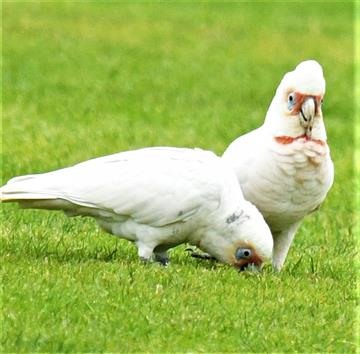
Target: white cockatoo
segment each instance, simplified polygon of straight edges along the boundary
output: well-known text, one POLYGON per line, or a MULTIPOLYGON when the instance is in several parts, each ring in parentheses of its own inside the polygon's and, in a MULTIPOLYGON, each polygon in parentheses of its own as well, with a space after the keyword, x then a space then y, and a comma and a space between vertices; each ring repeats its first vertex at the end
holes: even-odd
POLYGON ((279 271, 282 267, 295 234, 303 218, 310 213, 316 210, 324 200, 333 182, 334 174, 334 169, 330 154, 322 113, 322 104, 325 91, 325 82, 322 68, 319 63, 313 60, 309 60, 300 63, 295 70, 285 74, 278 88, 267 112, 264 124, 259 128, 236 139, 227 149, 223 155, 223 159, 233 167, 246 199, 256 205, 264 217, 272 232, 274 242, 273 259, 273 265, 279 271))
POLYGON ((155 260, 164 264, 168 262, 167 249, 186 242, 195 245, 220 261, 230 264, 240 269, 252 264, 259 266, 265 261, 271 259, 273 244, 271 232, 259 211, 249 202, 244 199, 236 177, 232 169, 221 158, 210 152, 199 149, 171 148, 162 147, 134 150, 94 159, 66 168, 47 173, 22 176, 11 179, 0 190, 1 202, 18 202, 23 208, 33 208, 62 210, 69 216, 92 216, 103 229, 110 233, 134 242, 138 248, 138 255, 143 261, 155 260))

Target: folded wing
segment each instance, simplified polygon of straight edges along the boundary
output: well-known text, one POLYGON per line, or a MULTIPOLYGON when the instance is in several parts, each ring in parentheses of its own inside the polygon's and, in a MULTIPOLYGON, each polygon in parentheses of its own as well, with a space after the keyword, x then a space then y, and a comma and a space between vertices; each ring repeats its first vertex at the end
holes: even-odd
POLYGON ((212 153, 196 149, 160 148, 148 148, 116 154, 87 161, 71 167, 47 173, 17 177, 12 179, 0 189, 2 201, 17 201, 24 207, 64 210, 68 215, 87 215, 114 218, 133 218, 136 222, 159 227, 181 221, 185 221, 205 205, 210 208, 216 208, 220 203, 222 185, 221 180, 221 160, 212 153))

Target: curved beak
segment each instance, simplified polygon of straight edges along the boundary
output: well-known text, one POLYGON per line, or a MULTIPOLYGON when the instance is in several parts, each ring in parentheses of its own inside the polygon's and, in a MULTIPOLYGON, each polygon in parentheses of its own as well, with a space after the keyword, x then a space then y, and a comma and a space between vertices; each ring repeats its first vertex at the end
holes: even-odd
POLYGON ((302 118, 305 122, 311 122, 314 118, 316 114, 316 102, 313 97, 309 97, 305 99, 300 109, 300 114, 302 118))
POLYGON ((262 268, 262 264, 261 264, 250 263, 245 265, 240 268, 239 267, 239 272, 244 271, 256 272, 260 272, 262 268))
POLYGON ((243 270, 250 271, 258 272, 262 270, 263 261, 261 257, 259 257, 255 252, 252 257, 248 260, 245 261, 245 260, 240 261, 236 266, 239 270, 240 271, 245 271, 243 270))
POLYGON ((300 123, 305 129, 306 127, 306 135, 311 137, 311 133, 315 116, 316 116, 317 110, 317 103, 315 98, 313 97, 307 97, 303 102, 299 111, 300 117, 300 123))

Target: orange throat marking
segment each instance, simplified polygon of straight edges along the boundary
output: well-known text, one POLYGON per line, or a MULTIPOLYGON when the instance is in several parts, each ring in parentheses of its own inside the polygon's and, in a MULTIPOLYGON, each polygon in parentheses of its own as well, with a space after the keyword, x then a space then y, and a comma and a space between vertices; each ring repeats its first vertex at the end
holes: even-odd
POLYGON ((316 139, 309 137, 305 134, 303 134, 303 135, 295 137, 287 136, 280 136, 274 137, 275 141, 280 144, 285 145, 291 144, 292 143, 297 140, 304 139, 307 141, 311 141, 322 146, 326 146, 326 142, 322 140, 316 139))

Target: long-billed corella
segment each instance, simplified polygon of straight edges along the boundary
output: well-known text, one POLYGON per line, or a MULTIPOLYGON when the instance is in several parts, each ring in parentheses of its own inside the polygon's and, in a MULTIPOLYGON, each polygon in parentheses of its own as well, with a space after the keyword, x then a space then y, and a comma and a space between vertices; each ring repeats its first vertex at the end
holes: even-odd
POLYGON ((330 154, 322 113, 322 104, 325 91, 325 82, 321 65, 312 59, 300 63, 294 70, 286 74, 282 80, 267 112, 264 124, 259 128, 236 139, 225 152, 223 157, 234 169, 246 199, 253 203, 260 210, 271 229, 274 241, 273 264, 279 271, 282 267, 295 234, 303 218, 310 213, 316 210, 324 200, 333 182, 334 174, 334 169, 330 154))
POLYGON ((154 259, 162 263, 168 263, 167 250, 182 243, 189 243, 196 246, 222 262, 230 264, 240 269, 252 264, 259 266, 265 261, 271 259, 273 244, 271 232, 257 208, 244 199, 235 174, 225 161, 208 151, 197 149, 188 149, 161 147, 129 151, 90 160, 70 167, 46 173, 15 177, 0 189, 1 202, 17 202, 23 207, 56 210, 62 210, 69 216, 89 216, 94 218, 103 229, 110 233, 134 242, 138 249, 138 254, 141 259, 146 261, 154 259))

